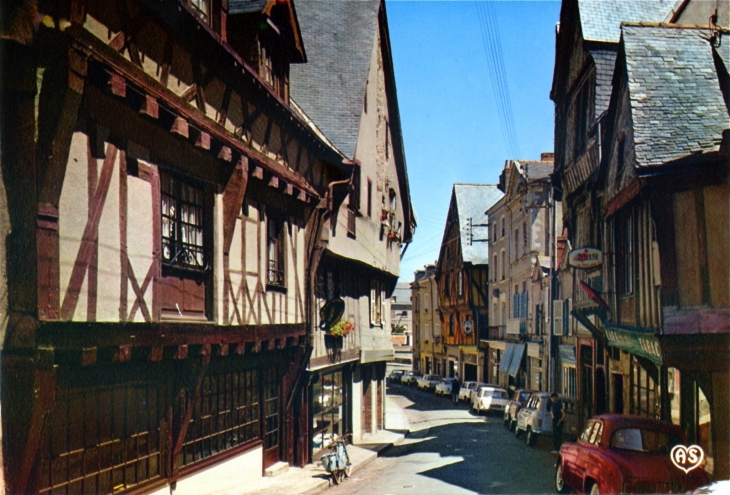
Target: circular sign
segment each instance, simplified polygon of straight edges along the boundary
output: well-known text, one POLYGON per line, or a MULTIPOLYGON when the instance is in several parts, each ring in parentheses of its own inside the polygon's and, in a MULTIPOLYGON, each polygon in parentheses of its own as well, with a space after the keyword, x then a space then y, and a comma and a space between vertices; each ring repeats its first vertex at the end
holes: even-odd
POLYGON ((467 335, 471 335, 473 330, 473 325, 471 320, 467 320, 464 322, 463 333, 467 335))
POLYGON ((329 331, 331 327, 341 319, 343 314, 344 314, 345 304, 343 300, 339 298, 326 302, 319 312, 320 320, 320 329, 323 331, 329 331))
POLYGON ((568 256, 568 262, 570 266, 577 268, 591 268, 599 266, 602 264, 602 251, 595 248, 583 248, 579 249, 576 249, 570 252, 568 256))

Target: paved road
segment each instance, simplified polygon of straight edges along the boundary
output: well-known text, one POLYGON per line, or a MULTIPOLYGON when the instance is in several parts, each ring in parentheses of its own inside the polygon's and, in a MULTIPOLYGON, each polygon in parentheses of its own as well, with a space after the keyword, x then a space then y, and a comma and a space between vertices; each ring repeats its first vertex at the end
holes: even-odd
POLYGON ((552 482, 554 457, 550 453, 550 439, 540 439, 535 448, 527 447, 522 439, 518 439, 503 426, 501 416, 478 417, 470 413, 465 405, 453 406, 448 399, 400 385, 388 387, 388 394, 404 408, 410 424, 410 431, 405 442, 384 452, 381 456, 340 486, 334 486, 326 491, 326 495, 455 495, 478 494, 533 494, 554 493, 552 482))

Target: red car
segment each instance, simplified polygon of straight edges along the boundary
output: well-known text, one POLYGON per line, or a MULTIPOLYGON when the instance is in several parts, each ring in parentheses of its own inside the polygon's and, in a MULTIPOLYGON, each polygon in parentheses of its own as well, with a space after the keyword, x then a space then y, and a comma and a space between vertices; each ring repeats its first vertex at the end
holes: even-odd
POLYGON ((639 416, 615 415, 602 415, 588 420, 577 442, 564 443, 559 451, 556 467, 555 486, 558 493, 565 493, 569 490, 584 494, 651 493, 683 493, 708 484, 710 480, 701 466, 686 473, 673 464, 670 457, 671 448, 679 444, 686 445, 685 436, 679 427, 661 421, 639 416))

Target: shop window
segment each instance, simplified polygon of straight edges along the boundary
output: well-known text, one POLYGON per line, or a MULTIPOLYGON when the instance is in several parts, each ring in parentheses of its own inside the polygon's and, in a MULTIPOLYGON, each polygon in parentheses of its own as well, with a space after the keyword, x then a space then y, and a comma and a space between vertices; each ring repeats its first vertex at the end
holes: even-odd
POLYGON ((345 395, 343 371, 321 374, 319 379, 313 386, 313 450, 315 454, 324 449, 334 435, 341 435, 345 433, 345 420, 344 416, 345 410, 345 395))
POLYGON ((61 390, 58 394, 55 407, 45 425, 39 452, 40 466, 39 493, 110 493, 131 489, 143 483, 159 479, 162 473, 161 439, 166 435, 159 427, 164 412, 160 406, 160 391, 152 384, 126 384, 108 387, 78 390, 61 390))
POLYGON ((206 375, 203 379, 199 397, 195 404, 181 453, 178 459, 178 466, 190 466, 204 460, 254 441, 260 439, 259 414, 259 376, 257 370, 206 375))
POLYGON ((267 452, 274 452, 278 458, 279 432, 279 380, 275 368, 269 368, 263 372, 263 378, 262 383, 264 407, 264 450, 267 452))
POLYGON ((267 219, 267 286, 275 288, 286 288, 285 279, 285 247, 286 233, 284 221, 276 215, 268 214, 267 219))
POLYGON ((656 407, 657 391, 656 382, 634 357, 632 359, 632 392, 631 396, 632 400, 631 406, 632 414, 642 415, 655 418, 658 412, 656 407))

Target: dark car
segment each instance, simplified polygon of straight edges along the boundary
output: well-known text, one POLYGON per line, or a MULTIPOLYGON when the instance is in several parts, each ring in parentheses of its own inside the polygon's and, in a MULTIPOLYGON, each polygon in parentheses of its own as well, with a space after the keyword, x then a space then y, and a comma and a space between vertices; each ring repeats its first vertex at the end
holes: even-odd
POLYGON ((709 484, 709 478, 701 466, 687 472, 673 464, 669 454, 674 446, 686 444, 685 436, 678 426, 645 417, 621 415, 602 415, 588 420, 577 442, 569 442, 562 445, 556 464, 555 487, 558 492, 565 493, 569 490, 593 495, 615 493, 683 493, 709 484))
POLYGON ((390 374, 387 377, 387 381, 393 383, 401 383, 402 379, 405 375, 406 371, 404 370, 392 370, 390 374))
POLYGON ((525 405, 532 392, 534 391, 520 388, 513 391, 512 398, 509 403, 504 412, 504 425, 508 427, 513 432, 517 421, 517 412, 525 405))

